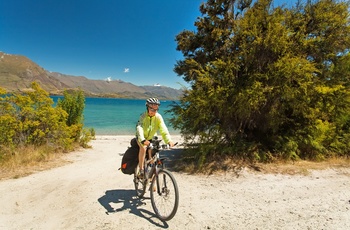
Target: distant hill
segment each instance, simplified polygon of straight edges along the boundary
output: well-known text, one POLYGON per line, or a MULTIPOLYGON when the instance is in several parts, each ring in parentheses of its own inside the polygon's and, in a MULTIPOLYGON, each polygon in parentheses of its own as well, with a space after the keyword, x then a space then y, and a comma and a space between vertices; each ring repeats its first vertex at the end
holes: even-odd
POLYGON ((165 97, 166 98, 178 98, 182 95, 182 91, 180 91, 176 89, 171 88, 163 86, 141 86, 145 91, 155 95, 161 95, 165 97))
POLYGON ((163 86, 137 86, 131 83, 120 80, 112 80, 108 81, 102 80, 95 80, 89 79, 83 76, 74 76, 48 71, 38 65, 25 56, 7 54, 3 52, 0 52, 0 86, 10 92, 25 92, 31 88, 31 83, 34 81, 38 82, 43 89, 53 95, 62 95, 64 90, 77 89, 79 88, 85 92, 86 96, 103 97, 134 98, 140 98, 157 97, 161 99, 179 99, 183 91, 163 86))

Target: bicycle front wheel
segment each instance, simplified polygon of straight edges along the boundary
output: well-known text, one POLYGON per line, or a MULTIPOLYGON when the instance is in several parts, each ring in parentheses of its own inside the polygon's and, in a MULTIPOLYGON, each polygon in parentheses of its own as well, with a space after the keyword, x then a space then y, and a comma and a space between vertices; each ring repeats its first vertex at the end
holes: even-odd
POLYGON ((161 221, 167 221, 173 218, 177 211, 179 202, 179 193, 177 184, 175 179, 173 175, 169 171, 165 169, 161 169, 158 174, 158 175, 153 178, 151 185, 150 193, 152 206, 155 213, 161 221))

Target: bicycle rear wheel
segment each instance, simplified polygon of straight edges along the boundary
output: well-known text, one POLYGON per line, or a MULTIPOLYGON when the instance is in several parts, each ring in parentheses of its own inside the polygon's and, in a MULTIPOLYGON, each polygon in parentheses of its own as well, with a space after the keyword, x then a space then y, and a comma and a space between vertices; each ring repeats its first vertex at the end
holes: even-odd
POLYGON ((135 169, 134 176, 134 184, 137 196, 140 198, 143 198, 144 195, 146 190, 147 180, 143 179, 139 179, 137 176, 138 174, 138 165, 135 169))
POLYGON ((165 169, 161 169, 158 174, 158 175, 153 178, 151 185, 151 191, 150 193, 152 206, 155 213, 161 221, 167 221, 173 218, 177 211, 179 202, 179 193, 177 184, 175 179, 173 175, 169 171, 165 169))

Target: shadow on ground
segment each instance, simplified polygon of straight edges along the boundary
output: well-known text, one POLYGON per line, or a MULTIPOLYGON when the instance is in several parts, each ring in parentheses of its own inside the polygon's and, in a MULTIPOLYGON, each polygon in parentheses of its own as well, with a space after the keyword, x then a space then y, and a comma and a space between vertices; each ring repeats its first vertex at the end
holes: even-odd
POLYGON ((154 213, 142 208, 146 204, 143 199, 137 198, 135 190, 128 190, 118 189, 116 190, 107 190, 103 196, 98 199, 98 202, 104 207, 106 211, 105 213, 108 215, 119 212, 129 210, 129 212, 135 215, 145 219, 151 223, 158 227, 165 228, 169 227, 167 223, 163 221, 158 222, 154 221, 154 218, 157 218, 154 213), (119 203, 123 203, 122 207, 115 209, 111 206, 114 204, 118 204, 119 203))

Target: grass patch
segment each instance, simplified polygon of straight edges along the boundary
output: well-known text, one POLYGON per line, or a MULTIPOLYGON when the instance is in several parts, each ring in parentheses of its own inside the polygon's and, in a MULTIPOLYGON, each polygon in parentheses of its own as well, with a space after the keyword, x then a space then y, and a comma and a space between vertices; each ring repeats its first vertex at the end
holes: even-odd
POLYGON ((29 175, 35 172, 46 170, 52 168, 68 163, 61 158, 65 154, 63 151, 51 148, 47 146, 36 147, 32 146, 28 146, 26 147, 21 147, 12 152, 4 155, 0 163, 0 179, 18 178, 29 175))

